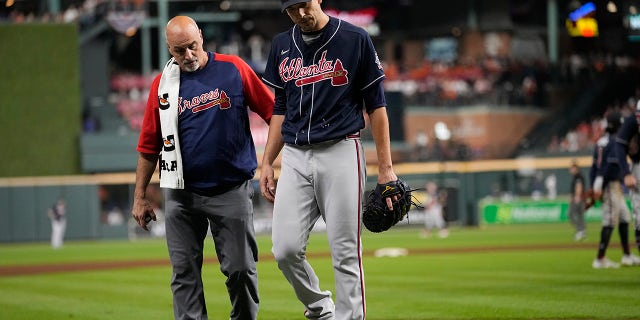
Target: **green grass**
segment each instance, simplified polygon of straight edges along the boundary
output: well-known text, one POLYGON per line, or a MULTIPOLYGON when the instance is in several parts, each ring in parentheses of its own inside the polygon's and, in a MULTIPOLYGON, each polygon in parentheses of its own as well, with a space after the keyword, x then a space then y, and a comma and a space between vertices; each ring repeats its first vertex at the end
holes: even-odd
MULTIPOLYGON (((401 226, 381 234, 363 234, 365 276, 367 287, 367 319, 640 319, 640 267, 600 270, 591 269, 591 262, 596 253, 599 224, 588 225, 589 239, 581 243, 572 242, 572 229, 566 224, 484 226, 476 228, 452 228, 450 238, 418 238, 419 230, 401 226), (400 247, 409 249, 409 256, 375 258, 373 251, 384 247, 400 247)), ((172 319, 171 295, 169 285, 171 271, 168 262, 160 266, 94 271, 80 271, 33 275, 0 277, 0 319, 172 319)), ((87 261, 125 261, 135 259, 166 260, 166 249, 163 240, 140 241, 68 242, 62 250, 52 251, 46 243, 0 245, 0 266, 54 263, 79 263, 87 261)), ((268 236, 258 236, 261 260, 258 265, 261 303, 259 319, 302 319, 302 307, 270 257, 270 240, 268 236)), ((228 319, 229 301, 217 263, 209 259, 204 270, 205 289, 210 319, 228 319)), ((333 290, 333 275, 324 234, 313 234, 308 248, 309 258, 320 278, 323 289, 333 290)), ((614 261, 622 257, 616 232, 607 255, 614 261)), ((208 257, 214 256, 212 242, 208 241, 208 257)))

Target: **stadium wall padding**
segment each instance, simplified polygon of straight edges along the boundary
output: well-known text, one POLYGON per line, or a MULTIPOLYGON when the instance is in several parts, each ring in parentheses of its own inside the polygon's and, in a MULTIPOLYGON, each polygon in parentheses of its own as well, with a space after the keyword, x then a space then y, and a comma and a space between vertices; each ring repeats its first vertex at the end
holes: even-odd
POLYGON ((51 234, 51 227, 47 211, 59 197, 65 198, 67 206, 67 225, 65 239, 69 240, 78 239, 94 239, 103 238, 100 220, 100 213, 97 186, 93 185, 49 185, 45 186, 32 186, 0 187, 0 242, 16 242, 49 241, 51 234))
MULTIPOLYGON (((125 190, 115 199, 120 205, 125 219, 129 219, 135 177, 134 173, 107 174, 48 177, 0 178, 0 243, 9 242, 49 241, 50 226, 46 211, 60 195, 67 200, 68 223, 66 239, 125 239, 130 235, 127 223, 111 227, 101 220, 102 208, 100 193, 101 186, 121 186, 125 190)), ((427 181, 432 180, 448 190, 454 196, 448 204, 455 212, 450 217, 449 222, 462 226, 478 226, 480 222, 478 208, 479 201, 495 193, 495 188, 514 191, 515 196, 528 197, 527 180, 522 179, 523 172, 532 170, 541 172, 546 176, 552 174, 557 176, 557 189, 560 196, 556 201, 566 201, 571 179, 568 168, 572 161, 577 160, 586 178, 592 157, 584 156, 575 159, 571 157, 536 159, 517 159, 486 161, 405 163, 394 166, 394 170, 398 176, 406 180, 412 188, 423 188, 427 181)), ((377 168, 368 166, 366 190, 370 190, 375 186, 377 178, 377 168)), ((257 202, 266 201, 256 192, 257 202)), ((157 184, 157 177, 155 173, 152 182, 157 184)), ((416 223, 403 221, 400 225, 416 223)), ((260 203, 255 204, 257 209, 261 207, 260 203)))

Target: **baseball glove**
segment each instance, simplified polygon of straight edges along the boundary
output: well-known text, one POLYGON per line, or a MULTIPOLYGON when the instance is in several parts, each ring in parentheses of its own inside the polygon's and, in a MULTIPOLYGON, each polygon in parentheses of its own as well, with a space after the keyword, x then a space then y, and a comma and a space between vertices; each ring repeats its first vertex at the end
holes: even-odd
POLYGON ((584 210, 587 210, 593 206, 601 198, 601 194, 596 193, 593 189, 589 188, 584 194, 584 201, 585 205, 584 210))
POLYGON ((363 223, 368 230, 377 233, 382 232, 387 230, 402 220, 403 220, 413 205, 420 209, 422 207, 414 202, 411 192, 416 190, 411 190, 406 182, 399 180, 381 184, 377 184, 376 188, 369 192, 363 213, 363 223), (385 198, 397 196, 397 200, 393 202, 393 210, 389 210, 385 198))

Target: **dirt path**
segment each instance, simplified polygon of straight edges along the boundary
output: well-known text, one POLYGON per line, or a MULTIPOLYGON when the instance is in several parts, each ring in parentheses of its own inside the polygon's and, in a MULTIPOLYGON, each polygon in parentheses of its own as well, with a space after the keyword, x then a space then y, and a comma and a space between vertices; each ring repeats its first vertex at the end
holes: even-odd
MULTIPOLYGON (((49 264, 0 266, 0 277, 44 274, 73 272, 121 269, 143 267, 170 266, 168 258, 164 259, 129 260, 125 261, 95 261, 68 263, 49 264)), ((448 254, 518 251, 531 250, 564 250, 594 248, 594 245, 590 243, 577 243, 572 244, 527 245, 500 246, 482 247, 448 248, 420 248, 407 250, 409 255, 448 254)), ((318 257, 330 257, 330 252, 323 252, 319 253, 306 255, 311 258, 318 257)), ((270 261, 274 259, 271 254, 259 255, 259 261, 270 261)), ((363 256, 375 256, 375 251, 373 250, 363 252, 363 256)), ((207 263, 218 262, 214 257, 209 259, 205 259, 207 263)))

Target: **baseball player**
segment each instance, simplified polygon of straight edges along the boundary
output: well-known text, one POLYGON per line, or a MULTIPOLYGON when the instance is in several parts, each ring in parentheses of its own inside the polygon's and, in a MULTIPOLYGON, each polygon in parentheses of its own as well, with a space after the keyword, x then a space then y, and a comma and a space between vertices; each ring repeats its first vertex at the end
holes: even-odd
POLYGON ((156 220, 153 207, 146 194, 147 187, 158 163, 160 172, 160 186, 164 192, 166 240, 173 272, 171 284, 175 320, 208 320, 202 276, 204 240, 210 228, 231 304, 230 320, 257 319, 259 302, 256 261, 258 254, 254 231, 252 198, 254 192, 251 182, 257 167, 256 153, 249 127, 248 107, 269 123, 274 101, 273 93, 240 57, 204 51, 201 31, 190 17, 178 16, 171 19, 166 27, 167 46, 172 57, 163 70, 152 82, 137 149, 139 153, 132 215, 139 225, 147 231, 149 219, 156 220))
MULTIPOLYGON (((309 319, 364 319, 366 313, 364 274, 362 267, 361 227, 362 199, 366 176, 365 159, 359 131, 365 127, 364 110, 369 116, 378 157, 378 183, 385 183, 398 180, 392 166, 386 105, 382 82, 385 76, 372 41, 365 31, 346 22, 326 15, 321 8, 322 0, 281 0, 281 7, 296 25, 287 31, 276 35, 273 39, 263 81, 275 89, 276 101, 261 166, 260 185, 263 196, 269 201, 274 201, 272 238, 273 246, 272 251, 280 269, 305 307, 305 316, 309 319), (335 304, 331 292, 321 289, 319 280, 305 256, 310 231, 321 216, 326 223, 328 240, 332 257, 335 280, 335 304), (276 191, 273 162, 282 150, 281 170, 276 191)), ((387 197, 387 206, 392 207, 391 199, 387 197)))
POLYGON ((52 207, 47 210, 47 215, 49 216, 51 223, 51 244, 52 248, 57 249, 61 248, 63 245, 67 222, 66 221, 66 201, 62 198, 58 198, 52 207))
POLYGON ((575 230, 574 240, 579 241, 586 239, 585 208, 585 201, 583 196, 585 192, 585 181, 577 162, 574 160, 571 165, 569 171, 572 178, 570 192, 569 213, 570 223, 574 226, 575 230))
MULTIPOLYGON (((640 99, 637 104, 635 113, 625 118, 615 140, 615 149, 622 174, 624 185, 628 188, 631 201, 632 210, 634 218, 635 239, 638 250, 640 251, 640 192, 638 189, 638 181, 640 181, 640 128, 639 124, 640 118, 640 99), (632 164, 630 169, 627 161, 627 157, 631 160, 632 164)), ((640 265, 640 257, 633 255, 631 257, 634 265, 640 265)))
POLYGON ((615 151, 615 136, 620 126, 621 114, 614 112, 607 116, 607 125, 605 134, 597 141, 593 156, 592 166, 590 172, 590 179, 593 190, 596 195, 601 195, 602 199, 602 227, 597 256, 592 263, 592 267, 597 269, 606 268, 616 268, 620 265, 606 258, 606 251, 614 228, 617 224, 621 244, 624 255, 621 261, 622 265, 633 265, 633 259, 630 253, 628 238, 628 224, 630 220, 630 213, 625 199, 620 181, 620 167, 615 151))
POLYGON ((446 191, 439 189, 437 184, 433 181, 428 181, 425 186, 424 218, 425 218, 423 231, 422 232, 422 237, 426 238, 430 237, 431 232, 434 228, 438 229, 438 235, 440 238, 444 238, 448 237, 448 231, 446 226, 446 222, 444 218, 444 205, 446 201, 446 191))

